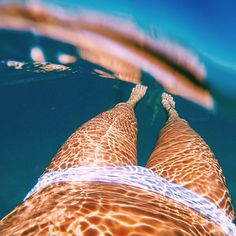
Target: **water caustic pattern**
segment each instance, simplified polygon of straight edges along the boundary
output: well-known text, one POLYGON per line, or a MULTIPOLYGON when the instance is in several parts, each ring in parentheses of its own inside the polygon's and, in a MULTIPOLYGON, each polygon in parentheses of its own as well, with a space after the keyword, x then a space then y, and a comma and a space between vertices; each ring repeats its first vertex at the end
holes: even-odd
POLYGON ((203 196, 225 211, 230 217, 232 219, 234 218, 232 206, 228 191, 225 184, 225 180, 222 175, 222 171, 218 163, 209 147, 199 135, 193 130, 189 126, 187 122, 179 117, 174 107, 174 100, 168 95, 163 93, 163 106, 168 110, 169 117, 164 128, 162 129, 156 145, 151 155, 147 164, 147 168, 149 168, 168 180, 179 184, 203 196))
POLYGON ((94 182, 113 183, 123 185, 123 184, 136 187, 157 193, 162 195, 186 206, 198 212, 203 216, 210 219, 218 225, 220 225, 223 231, 230 235, 234 232, 235 227, 232 223, 229 217, 227 217, 225 211, 219 209, 216 205, 197 194, 177 184, 168 181, 151 170, 144 167, 133 165, 128 166, 82 166, 75 168, 71 168, 47 172, 39 178, 38 182, 25 198, 26 199, 34 193, 55 183, 76 182, 76 183, 87 182, 94 182))
MULTIPOLYGON (((160 236, 173 235, 235 235, 233 225, 231 225, 231 231, 210 218, 184 204, 157 192, 127 184, 117 183, 120 181, 109 182, 101 181, 103 176, 97 175, 98 181, 61 181, 55 182, 38 189, 26 198, 24 202, 17 207, 0 222, 0 235, 83 235, 87 236, 96 235, 114 235, 141 236, 156 235, 160 236)), ((136 140, 137 126, 133 109, 135 104, 140 100, 145 93, 146 89, 143 85, 137 85, 133 90, 129 100, 125 103, 120 103, 110 110, 100 114, 86 123, 69 138, 58 152, 44 172, 45 175, 72 168, 90 167, 92 172, 95 168, 113 167, 117 166, 121 168, 135 165, 137 161, 136 148, 136 140)), ((199 195, 208 199, 218 206, 218 210, 222 211, 225 218, 233 218, 233 211, 227 189, 224 182, 219 165, 215 164, 213 157, 205 154, 210 152, 208 148, 202 148, 199 153, 191 156, 199 159, 199 155, 205 156, 209 163, 213 162, 212 169, 212 176, 220 182, 219 186, 213 182, 204 193, 199 190, 194 177, 185 187, 194 190, 195 185, 199 195), (218 189, 222 195, 210 194, 211 186, 213 193, 218 189)), ((174 165, 176 161, 172 159, 173 153, 169 153, 169 145, 162 145, 162 149, 167 157, 170 168, 168 175, 172 176, 171 181, 181 184, 181 172, 175 180, 174 165)), ((172 122, 179 122, 170 96, 163 95, 163 104, 166 109, 172 122), (171 119, 173 114, 175 119, 171 119)), ((194 175, 198 172, 197 163, 202 170, 198 182, 205 181, 210 170, 202 168, 200 161, 194 164, 193 168, 183 173, 182 180, 189 171, 194 175)), ((147 167, 154 170, 143 171, 143 175, 148 172, 161 175, 162 172, 155 168, 159 161, 155 154, 156 146, 147 167)), ((189 140, 192 130, 184 140, 183 136, 179 145, 184 143, 195 146, 189 140)), ((187 126, 183 126, 181 132, 188 132, 187 126)), ((135 180, 135 176, 129 175, 129 177, 135 180)), ((186 154, 182 153, 183 159, 186 154)), ((182 166, 185 167, 184 159, 182 166)), ((174 130, 169 127, 170 132, 174 130)), ((200 138, 195 132, 196 137, 200 138)))
MULTIPOLYGON (((93 63, 95 63, 113 72, 118 79, 131 82, 136 84, 140 83, 141 75, 141 71, 147 72, 166 90, 210 109, 214 109, 214 102, 212 97, 204 82, 206 75, 206 71, 204 66, 199 60, 196 55, 178 44, 165 40, 159 38, 153 39, 147 36, 130 21, 119 20, 99 14, 91 13, 76 14, 60 11, 52 10, 46 7, 32 4, 27 6, 19 5, 2 5, 0 8, 0 29, 8 29, 20 31, 29 31, 39 35, 48 37, 75 46, 78 50, 78 54, 83 58, 93 63)), ((32 58, 36 61, 41 60, 41 62, 46 59, 37 45, 32 47, 31 54, 32 58)), ((63 62, 73 62, 76 58, 72 55, 62 56, 63 54, 58 56, 58 61, 63 62)))
POLYGON ((92 166, 117 166, 137 164, 137 155, 136 151, 137 137, 137 126, 133 108, 135 104, 146 92, 146 87, 139 86, 134 89, 128 102, 119 104, 110 110, 100 114, 86 123, 75 132, 65 143, 54 158, 52 163, 46 168, 46 172, 49 171, 74 167, 91 165, 92 166))
POLYGON ((1 235, 83 235, 87 236, 96 235, 132 235, 145 235, 156 235, 160 236, 171 235, 211 235, 226 235, 221 231, 220 227, 210 220, 204 218, 199 214, 181 204, 175 203, 169 199, 161 195, 130 186, 107 183, 66 183, 54 184, 38 192, 24 202, 9 215, 4 220, 0 228, 1 235))

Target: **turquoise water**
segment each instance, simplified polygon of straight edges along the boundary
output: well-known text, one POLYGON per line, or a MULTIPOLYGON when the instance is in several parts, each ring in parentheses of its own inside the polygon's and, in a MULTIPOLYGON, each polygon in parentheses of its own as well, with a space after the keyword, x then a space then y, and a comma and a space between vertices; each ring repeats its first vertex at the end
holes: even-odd
MULTIPOLYGON (((115 79, 101 78, 93 69, 107 71, 103 68, 79 58, 76 52, 76 47, 30 33, 5 30, 0 30, 0 105, 1 109, 0 124, 0 188, 0 217, 2 217, 22 201, 27 193, 33 186, 40 175, 60 146, 75 129, 97 114, 112 107, 119 102, 124 101, 128 98, 131 88, 135 85, 115 79), (69 54, 77 57, 77 62, 70 64, 71 70, 67 71, 36 72, 30 54, 30 49, 36 44, 41 46, 48 61, 52 63, 58 63, 56 56, 60 48, 69 54), (28 62, 27 69, 19 70, 6 66, 6 60, 12 60, 28 62)), ((159 7, 169 13, 165 16, 163 11, 157 16, 153 13, 154 9, 150 4, 151 14, 147 12, 148 6, 141 10, 141 0, 135 6, 130 2, 120 2, 119 6, 109 5, 104 3, 91 7, 108 12, 114 12, 118 15, 136 20, 145 30, 151 34, 150 28, 144 28, 148 25, 156 25, 177 41, 183 41, 192 46, 199 54, 207 69, 207 79, 208 86, 215 100, 216 107, 215 111, 209 111, 191 102, 177 96, 175 98, 179 113, 204 139, 212 149, 222 167, 234 204, 236 200, 236 164, 234 151, 236 144, 235 134, 236 130, 236 73, 231 65, 235 63, 229 41, 222 53, 218 48, 224 43, 221 36, 211 44, 214 33, 203 40, 203 36, 210 33, 205 29, 199 28, 199 35, 191 23, 195 27, 195 18, 186 23, 185 27, 179 28, 175 26, 184 22, 184 16, 188 18, 192 8, 181 9, 183 17, 175 21, 173 11, 178 12, 174 6, 171 8, 163 3, 159 7), (147 17, 138 18, 143 12, 147 17), (217 55, 217 62, 212 60, 217 55), (225 62, 219 64, 219 59, 225 62), (168 14, 173 15, 170 20, 168 14), (159 17, 160 21, 157 21, 155 17, 159 17), (211 45, 210 49, 205 45, 211 45)), ((149 87, 147 94, 137 107, 136 112, 139 127, 138 140, 138 157, 140 165, 144 165, 154 145, 159 132, 163 126, 167 116, 160 103, 160 97, 163 89, 149 74, 142 72, 142 82, 149 87)), ((63 4, 60 0, 55 3, 63 4)))

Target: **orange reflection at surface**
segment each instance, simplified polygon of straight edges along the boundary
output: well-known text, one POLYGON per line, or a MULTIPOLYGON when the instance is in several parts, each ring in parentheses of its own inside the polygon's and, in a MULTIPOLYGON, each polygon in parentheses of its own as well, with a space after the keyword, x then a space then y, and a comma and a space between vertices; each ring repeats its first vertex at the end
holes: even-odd
MULTIPOLYGON (((116 77, 122 80, 134 83, 140 83, 141 75, 141 71, 147 72, 170 93, 181 96, 207 108, 212 109, 214 105, 213 98, 204 84, 204 79, 206 72, 204 66, 193 53, 179 45, 170 41, 161 39, 152 39, 146 35, 133 24, 129 21, 119 20, 93 13, 69 14, 62 11, 58 12, 42 6, 32 7, 33 6, 7 5, 0 7, 0 28, 29 31, 71 44, 77 47, 79 55, 90 62, 95 63, 113 72, 116 77)), ((77 59, 70 55, 66 56, 58 56, 59 63, 73 63, 77 59)), ((45 60, 42 52, 36 51, 34 49, 31 50, 32 58, 36 61, 43 61, 45 60)))

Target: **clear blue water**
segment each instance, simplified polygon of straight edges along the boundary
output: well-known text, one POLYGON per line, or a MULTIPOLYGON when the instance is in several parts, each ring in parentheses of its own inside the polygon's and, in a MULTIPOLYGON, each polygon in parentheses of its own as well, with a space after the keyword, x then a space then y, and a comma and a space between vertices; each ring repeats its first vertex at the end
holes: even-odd
MULTIPOLYGON (((76 50, 73 46, 42 37, 36 36, 30 33, 0 30, 0 61, 16 60, 29 62, 28 71, 9 68, 0 63, 0 144, 0 218, 6 214, 23 200, 55 153, 68 136, 78 127, 86 121, 102 111, 109 109, 117 103, 126 100, 133 85, 119 80, 100 78, 93 69, 105 69, 77 57, 76 63, 71 64, 72 71, 39 73, 34 73, 29 49, 36 44, 40 44, 49 62, 56 63, 56 52, 61 48, 69 54, 76 55, 76 50)), ((233 15, 231 6, 217 1, 198 1, 198 4, 191 4, 183 1, 158 1, 155 6, 151 3, 140 1, 121 1, 114 3, 107 1, 98 1, 95 6, 94 1, 80 1, 83 8, 97 9, 101 11, 131 19, 141 26, 149 34, 163 32, 174 40, 186 43, 195 49, 206 66, 208 74, 206 80, 215 100, 217 106, 215 111, 209 111, 193 103, 179 97, 175 97, 178 111, 204 139, 212 149, 222 167, 234 204, 236 200, 236 163, 235 158, 236 136, 236 73, 234 66, 236 59, 234 40, 233 15), (151 25, 158 29, 153 33, 151 25), (211 17, 207 17, 211 13, 211 17)), ((140 165, 144 165, 154 145, 159 132, 163 126, 166 119, 166 115, 160 104, 160 96, 163 90, 149 74, 142 72, 142 80, 149 88, 147 94, 137 107, 136 112, 139 127, 138 140, 138 156, 140 165)), ((53 1, 57 4, 66 5, 61 1, 53 1)), ((72 0, 71 5, 75 5, 72 0)))

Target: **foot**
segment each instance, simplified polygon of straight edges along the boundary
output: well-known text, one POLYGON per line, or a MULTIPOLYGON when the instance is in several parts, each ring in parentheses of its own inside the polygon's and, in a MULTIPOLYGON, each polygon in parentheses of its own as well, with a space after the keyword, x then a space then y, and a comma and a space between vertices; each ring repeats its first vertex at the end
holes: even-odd
POLYGON ((147 88, 147 87, 140 84, 137 84, 139 85, 135 85, 137 86, 133 88, 129 99, 127 102, 128 103, 132 105, 133 106, 145 95, 147 88))
POLYGON ((162 104, 164 108, 168 111, 172 108, 175 109, 175 103, 172 96, 164 92, 162 95, 162 104))

